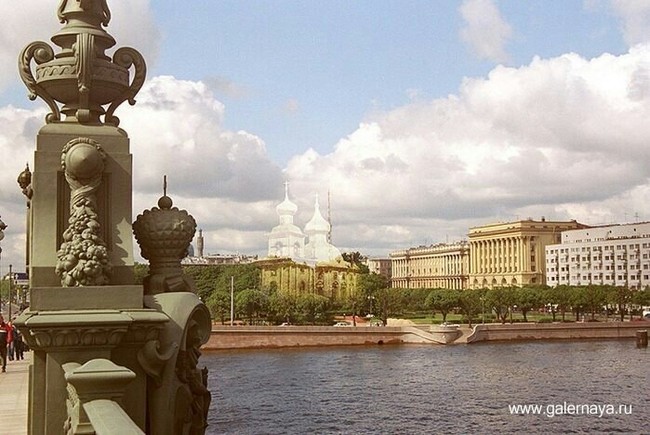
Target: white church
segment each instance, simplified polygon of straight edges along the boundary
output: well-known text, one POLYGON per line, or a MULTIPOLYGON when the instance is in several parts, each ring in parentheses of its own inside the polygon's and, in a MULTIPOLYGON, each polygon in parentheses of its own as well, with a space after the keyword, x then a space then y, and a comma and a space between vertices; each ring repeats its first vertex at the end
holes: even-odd
POLYGON ((318 200, 315 201, 313 218, 305 225, 303 232, 294 222, 294 217, 299 207, 289 199, 288 183, 285 183, 285 199, 275 208, 279 218, 279 224, 269 233, 268 244, 268 257, 283 258, 289 258, 297 262, 302 262, 313 265, 320 263, 340 262, 342 258, 341 251, 330 243, 329 238, 331 227, 330 223, 322 216, 318 200))

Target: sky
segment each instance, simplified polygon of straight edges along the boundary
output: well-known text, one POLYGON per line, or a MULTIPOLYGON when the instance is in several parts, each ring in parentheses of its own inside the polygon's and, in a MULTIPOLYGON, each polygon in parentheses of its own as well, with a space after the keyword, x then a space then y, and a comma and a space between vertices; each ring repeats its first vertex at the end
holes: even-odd
MULTIPOLYGON (((190 0, 182 2, 167 0, 107 1, 113 15, 107 29, 120 47, 132 46, 143 54, 147 62, 147 79, 133 106, 123 105, 115 112, 130 137, 134 164, 133 217, 157 203, 164 173, 168 175, 168 191, 175 205, 192 213, 205 236, 205 253, 266 255, 267 235, 279 220, 274 208, 284 198, 284 182, 288 180, 290 197, 299 207, 294 223, 302 227, 310 220, 317 197, 325 211, 329 196, 333 243, 340 249, 380 258, 397 249, 466 239, 469 227, 521 219, 576 220, 589 226, 650 220, 650 2, 643 0, 325 0, 190 0)), ((6 225, 0 269, 25 263, 25 202, 15 179, 28 162, 33 169, 34 140, 48 110, 43 100, 29 101, 15 66, 21 49, 34 40, 48 40, 59 28, 55 0, 24 0, 19 11, 9 2, 0 2, 0 142, 0 215, 6 225)))

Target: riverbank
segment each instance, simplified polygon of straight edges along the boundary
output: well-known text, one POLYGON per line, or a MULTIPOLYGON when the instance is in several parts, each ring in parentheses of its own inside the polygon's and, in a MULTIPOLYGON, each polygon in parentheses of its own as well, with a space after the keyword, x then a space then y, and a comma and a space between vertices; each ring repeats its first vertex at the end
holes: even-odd
POLYGON ((508 341, 517 340, 521 341, 583 339, 634 339, 638 330, 650 330, 650 321, 634 321, 632 322, 604 322, 535 324, 529 323, 501 324, 480 324, 475 327, 471 335, 467 336, 467 343, 472 343, 486 341, 508 341))
MULTIPOLYGON (((444 340, 427 326, 355 327, 305 326, 230 326, 214 325, 208 342, 202 348, 206 350, 324 346, 403 344, 445 344, 444 340)), ((563 323, 541 324, 530 323, 500 324, 478 324, 471 329, 466 326, 459 326, 459 337, 454 343, 459 344, 495 341, 575 340, 582 339, 634 339, 637 330, 650 329, 650 322, 640 320, 639 322, 581 323, 563 323)))

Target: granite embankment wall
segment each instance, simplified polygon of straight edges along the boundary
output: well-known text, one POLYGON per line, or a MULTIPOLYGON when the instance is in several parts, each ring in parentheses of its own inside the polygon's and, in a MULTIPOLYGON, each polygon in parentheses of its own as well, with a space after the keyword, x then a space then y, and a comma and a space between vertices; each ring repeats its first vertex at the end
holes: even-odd
MULTIPOLYGON (((428 332, 428 327, 346 327, 312 326, 265 327, 249 326, 219 326, 214 326, 209 341, 203 346, 204 350, 317 346, 368 345, 387 344, 442 344, 440 338, 428 332)), ((465 328, 462 335, 455 343, 472 343, 490 341, 576 339, 634 339, 637 330, 650 329, 650 322, 614 322, 610 323, 506 324, 478 324, 471 332, 465 328)))
POLYGON ((637 322, 614 322, 602 323, 598 322, 576 323, 562 323, 540 324, 528 323, 502 324, 482 324, 476 325, 472 333, 467 338, 467 343, 472 343, 485 341, 538 340, 571 339, 634 339, 637 331, 650 329, 650 322, 644 321, 637 322))
POLYGON ((437 344, 442 343, 441 339, 423 329, 415 327, 343 327, 321 326, 293 326, 283 327, 273 326, 267 327, 245 326, 223 326, 219 325, 213 327, 210 339, 202 348, 206 350, 257 348, 295 347, 306 346, 330 346, 353 345, 422 343, 427 344, 437 344))

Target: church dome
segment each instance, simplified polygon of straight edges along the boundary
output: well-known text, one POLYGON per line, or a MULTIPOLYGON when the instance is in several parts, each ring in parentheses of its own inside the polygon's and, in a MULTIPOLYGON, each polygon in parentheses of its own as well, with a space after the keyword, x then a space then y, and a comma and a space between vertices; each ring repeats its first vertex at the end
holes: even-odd
POLYGON ((288 184, 285 185, 285 200, 276 206, 276 212, 280 215, 289 215, 293 216, 297 211, 298 208, 296 204, 289 200, 288 195, 288 184))
POLYGON ((316 199, 315 205, 314 214, 311 220, 306 224, 305 229, 305 233, 309 234, 322 233, 327 233, 330 229, 330 225, 325 218, 321 215, 318 199, 316 199))

